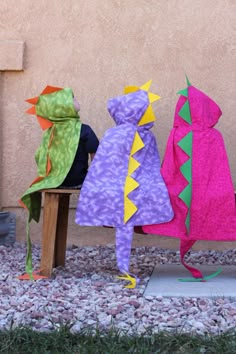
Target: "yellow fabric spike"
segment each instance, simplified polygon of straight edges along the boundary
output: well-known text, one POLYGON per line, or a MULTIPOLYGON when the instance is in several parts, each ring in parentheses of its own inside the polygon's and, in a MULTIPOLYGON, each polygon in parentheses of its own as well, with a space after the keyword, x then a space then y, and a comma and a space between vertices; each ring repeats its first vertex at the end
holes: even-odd
POLYGON ((142 117, 138 124, 138 126, 141 126, 155 121, 156 119, 151 105, 149 105, 146 111, 142 117))
POLYGON ((125 188, 125 197, 139 186, 140 184, 135 180, 131 177, 129 176, 126 177, 125 188))
POLYGON ((131 175, 140 165, 140 163, 131 156, 130 156, 128 168, 128 175, 131 175))
POLYGON ((135 86, 128 86, 124 88, 124 94, 127 94, 135 92, 139 90, 139 87, 135 86))
POLYGON ((131 156, 135 154, 136 152, 140 150, 145 146, 139 134, 138 133, 137 131, 135 134, 135 135, 131 151, 131 156))
POLYGON ((130 284, 126 285, 125 288, 135 288, 137 284, 137 282, 136 278, 127 273, 123 273, 126 275, 122 276, 117 276, 116 278, 118 279, 130 281, 130 284))
POLYGON ((140 89, 144 90, 145 91, 149 91, 152 81, 153 80, 149 80, 149 81, 140 87, 140 89))
POLYGON ((152 103, 160 99, 161 97, 159 95, 149 92, 148 95, 150 104, 151 103, 152 103))
POLYGON ((137 210, 137 208, 135 204, 126 196, 124 198, 124 223, 125 223, 134 215, 137 210))

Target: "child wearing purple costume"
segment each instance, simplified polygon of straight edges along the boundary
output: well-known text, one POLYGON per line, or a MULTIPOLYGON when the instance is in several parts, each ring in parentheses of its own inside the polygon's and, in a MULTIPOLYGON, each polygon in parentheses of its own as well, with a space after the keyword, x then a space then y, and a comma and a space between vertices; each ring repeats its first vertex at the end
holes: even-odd
POLYGON ((172 219, 173 213, 167 189, 160 173, 160 161, 155 138, 150 130, 155 119, 151 104, 161 97, 149 92, 151 81, 140 87, 126 87, 124 95, 108 100, 108 110, 117 125, 108 130, 100 143, 98 150, 82 187, 76 213, 76 223, 89 226, 111 226, 116 228, 116 253, 118 268, 123 275, 119 278, 131 281, 127 287, 134 288, 139 278, 129 273, 129 262, 134 226, 156 223, 163 223, 172 219))

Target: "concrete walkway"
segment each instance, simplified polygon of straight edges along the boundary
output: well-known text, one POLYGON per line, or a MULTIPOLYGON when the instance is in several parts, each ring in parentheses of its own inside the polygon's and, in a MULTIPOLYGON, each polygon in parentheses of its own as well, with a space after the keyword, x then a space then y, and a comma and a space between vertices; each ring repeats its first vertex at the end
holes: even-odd
POLYGON ((215 272, 220 268, 222 268, 222 272, 217 276, 205 282, 180 282, 178 278, 191 278, 191 275, 182 265, 170 264, 156 266, 151 276, 144 294, 146 296, 181 297, 205 297, 209 298, 220 297, 227 297, 236 298, 236 266, 226 266, 208 265, 199 267, 205 277, 215 272))

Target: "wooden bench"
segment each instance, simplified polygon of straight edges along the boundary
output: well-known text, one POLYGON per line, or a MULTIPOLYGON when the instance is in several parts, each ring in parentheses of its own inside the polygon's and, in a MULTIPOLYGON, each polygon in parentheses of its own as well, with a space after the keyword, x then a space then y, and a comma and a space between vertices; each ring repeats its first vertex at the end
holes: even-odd
MULTIPOLYGON (((45 276, 50 277, 52 273, 53 267, 61 266, 65 266, 65 260, 67 237, 68 220, 69 210, 69 202, 71 194, 75 194, 79 195, 80 191, 79 189, 45 189, 40 191, 44 194, 44 203, 43 220, 42 243, 41 262, 40 267, 41 271, 40 273, 45 276)), ((236 190, 235 192, 235 199, 236 197, 236 190)))
POLYGON ((52 273, 53 267, 65 265, 65 260, 67 235, 69 208, 70 194, 79 194, 81 190, 77 189, 45 189, 40 192, 44 193, 44 203, 43 220, 42 241, 41 262, 40 267, 41 271, 40 273, 45 276, 50 277, 52 273))

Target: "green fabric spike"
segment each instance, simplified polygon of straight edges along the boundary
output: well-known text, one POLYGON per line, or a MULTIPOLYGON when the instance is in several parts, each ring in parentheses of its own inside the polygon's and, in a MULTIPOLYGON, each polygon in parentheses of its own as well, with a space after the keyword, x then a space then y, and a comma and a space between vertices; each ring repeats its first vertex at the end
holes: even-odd
POLYGON ((183 96, 188 97, 188 88, 184 88, 186 89, 183 89, 177 92, 177 94, 179 94, 183 96))
POLYGON ((217 276, 222 272, 222 268, 220 268, 214 273, 209 275, 202 278, 179 278, 178 281, 183 282, 203 282, 213 278, 217 276))
POLYGON ((187 85, 190 86, 191 86, 191 84, 189 80, 187 75, 185 73, 187 85))
POLYGON ((192 156, 192 131, 188 133, 184 138, 179 141, 177 145, 190 157, 192 156))
POLYGON ((178 113, 180 117, 184 119, 187 123, 192 124, 191 116, 190 111, 189 103, 187 100, 181 109, 178 113))
POLYGON ((188 207, 189 208, 191 204, 192 191, 192 187, 191 184, 188 184, 184 189, 179 195, 179 198, 183 200, 183 201, 188 207))
POLYGON ((188 210, 188 213, 186 218, 185 223, 188 233, 189 233, 190 229, 190 210, 188 210))
POLYGON ((180 168, 181 172, 185 178, 189 183, 179 195, 179 198, 185 203, 188 208, 188 211, 187 216, 185 222, 187 233, 189 233, 190 227, 190 208, 192 196, 192 141, 193 135, 191 130, 184 138, 178 142, 178 146, 190 157, 180 168))
POLYGON ((190 184, 192 180, 192 160, 191 158, 185 162, 180 168, 181 171, 183 175, 190 184))
POLYGON ((206 276, 202 279, 207 280, 208 280, 213 278, 220 274, 222 272, 222 268, 219 268, 216 272, 207 276, 206 276))
POLYGON ((32 275, 33 271, 32 258, 32 245, 30 235, 29 226, 30 220, 30 216, 29 214, 28 220, 26 226, 27 244, 26 264, 26 273, 29 274, 30 279, 33 280, 33 276, 32 275))

